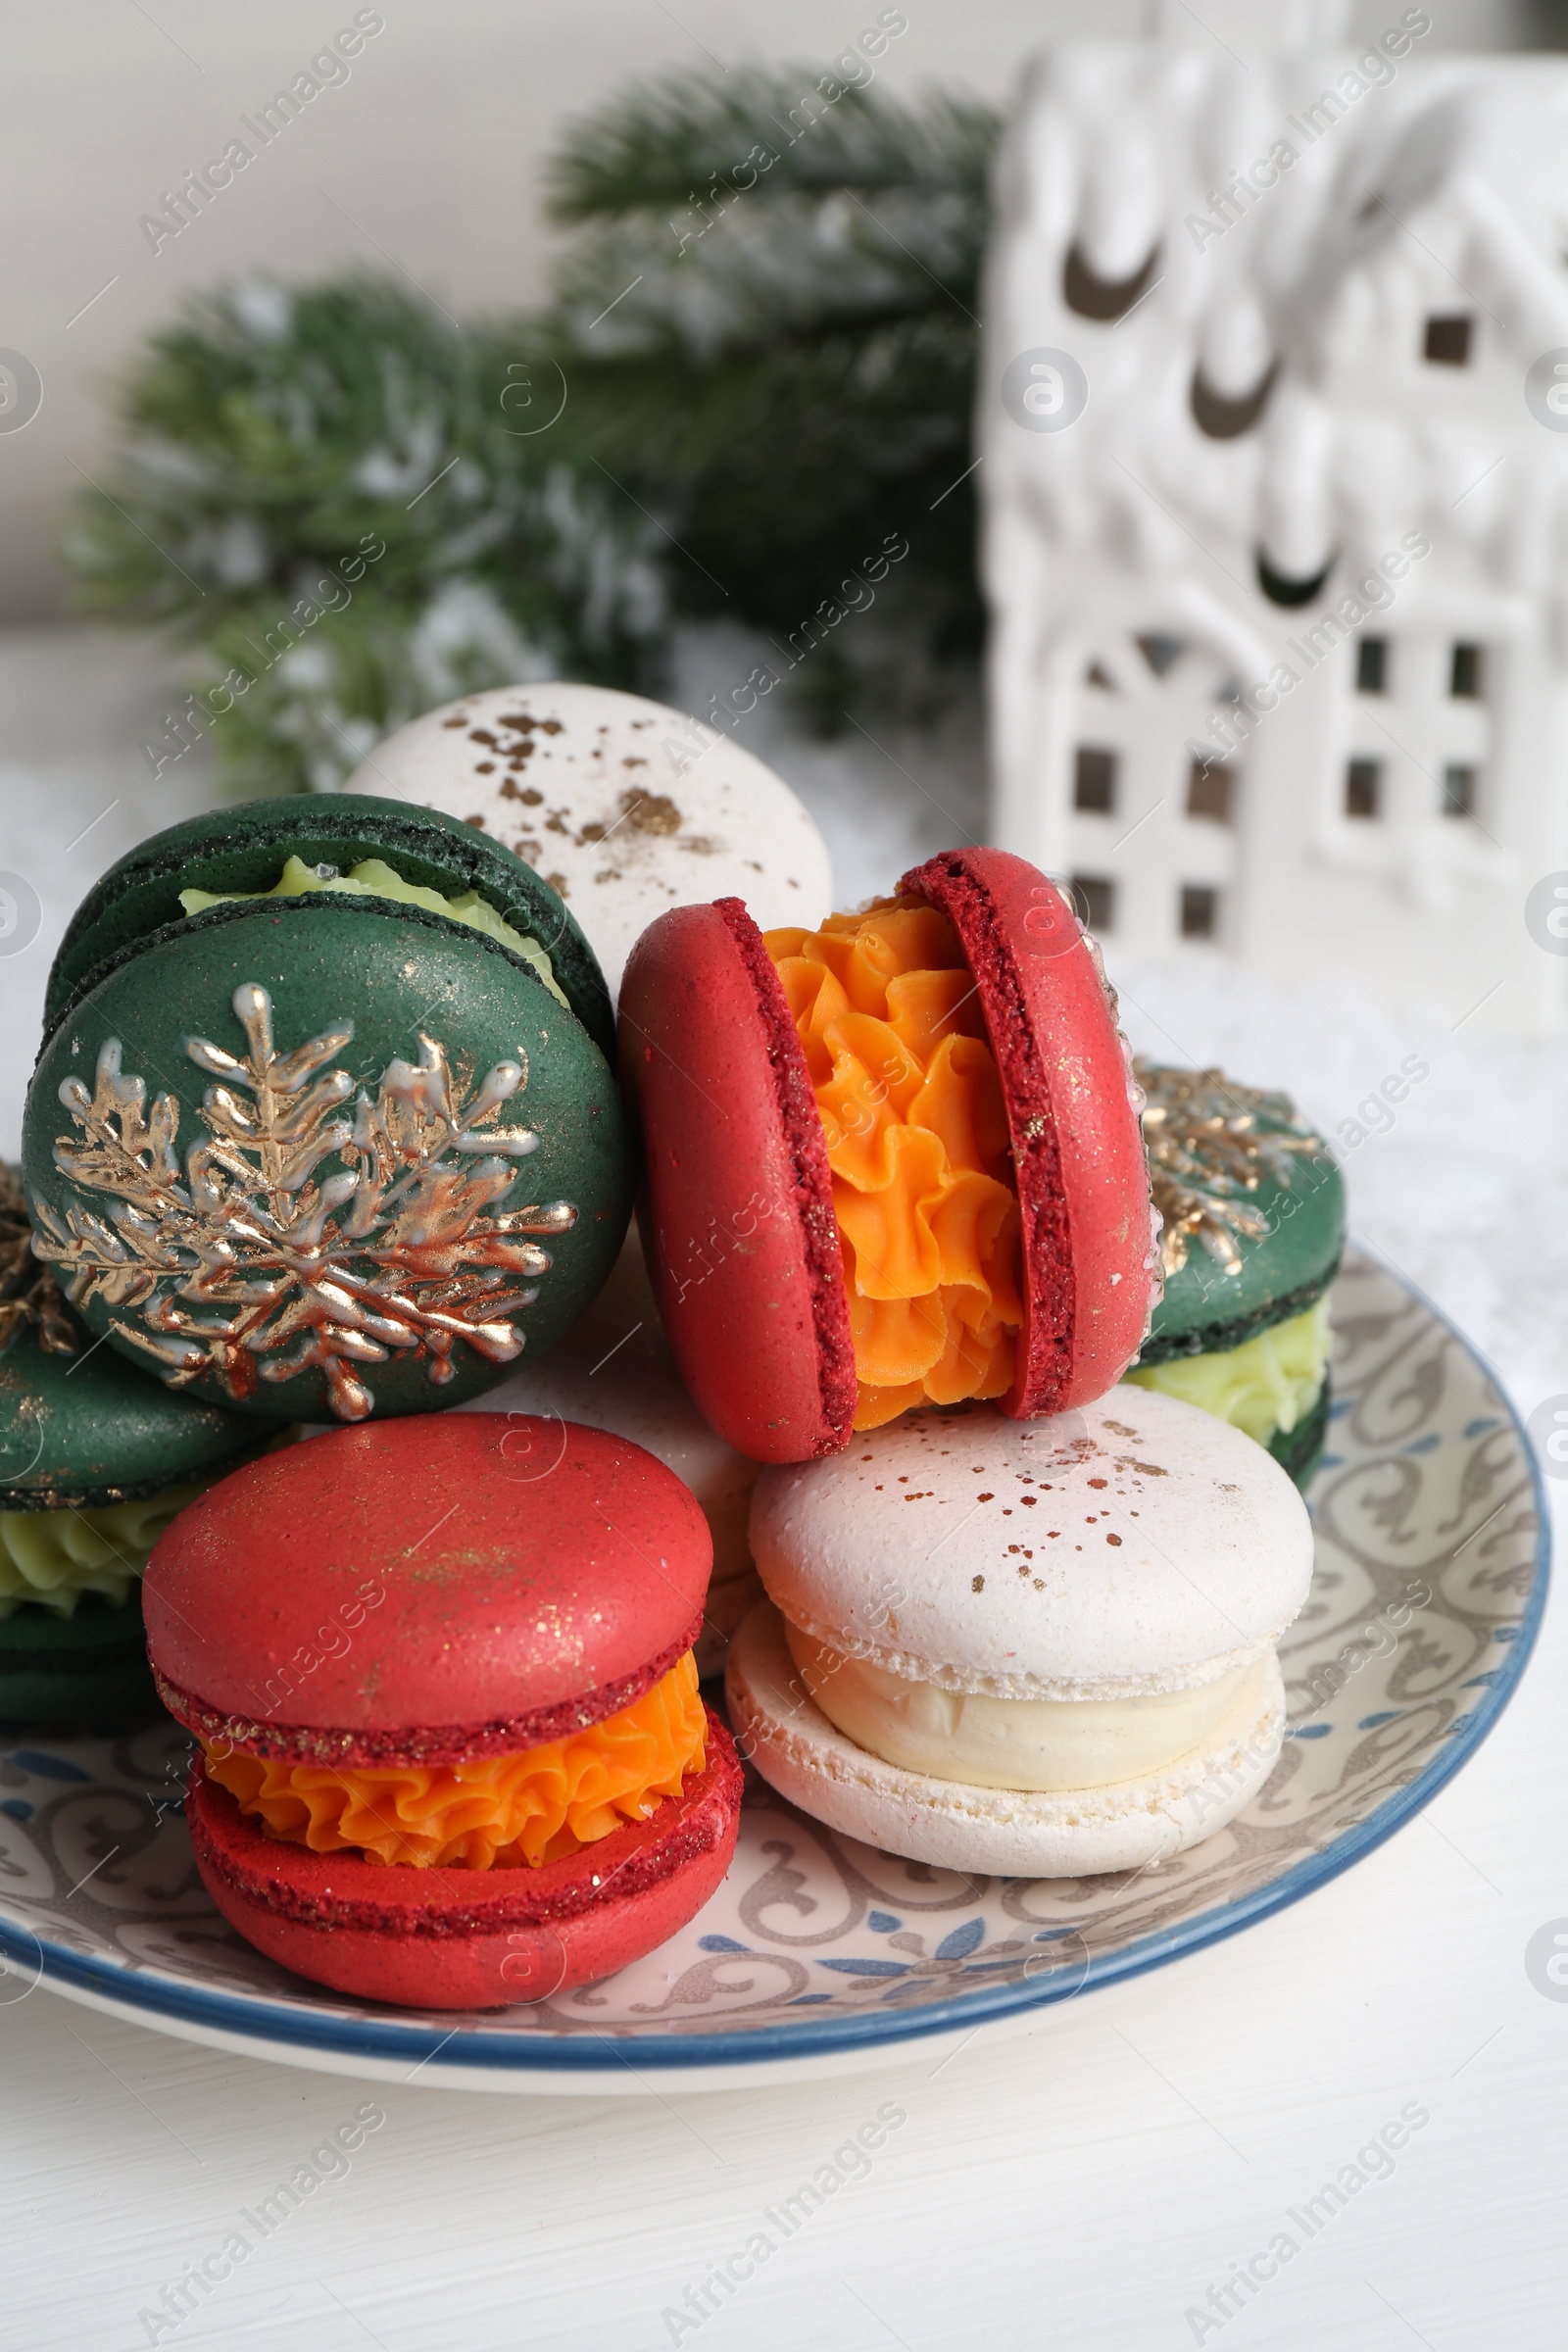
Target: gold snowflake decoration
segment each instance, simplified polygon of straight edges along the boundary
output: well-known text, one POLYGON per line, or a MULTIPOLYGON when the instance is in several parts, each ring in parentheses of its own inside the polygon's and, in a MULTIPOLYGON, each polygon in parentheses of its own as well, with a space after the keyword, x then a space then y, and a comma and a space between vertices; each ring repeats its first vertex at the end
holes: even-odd
POLYGON ((76 1353, 76 1333, 52 1274, 32 1254, 32 1235, 21 1183, 12 1168, 0 1163, 0 1352, 4 1352, 24 1327, 32 1325, 45 1351, 68 1356, 76 1353))
POLYGON ((331 1411, 346 1422, 366 1418, 375 1403, 362 1368, 411 1350, 438 1386, 454 1378, 453 1346, 461 1341, 494 1363, 514 1360, 524 1343, 510 1317, 533 1302, 538 1291, 508 1286, 547 1271, 552 1260, 532 1237, 569 1231, 578 1212, 564 1200, 488 1214, 516 1180, 515 1162, 538 1146, 532 1129, 498 1124, 502 1105, 527 1087, 526 1058, 498 1062, 466 1102, 440 1043, 419 1032, 419 1062, 389 1062, 373 1102, 363 1089, 344 1117, 355 1080, 334 1062, 355 1032, 347 1018, 286 1054, 275 1052, 269 991, 245 982, 231 999, 250 1050, 243 1059, 201 1038, 185 1041, 190 1061, 214 1079, 198 1110, 206 1132, 177 1159, 180 1102, 166 1092, 147 1110, 144 1081, 122 1074, 121 1041, 110 1037, 99 1052, 93 1092, 73 1076, 58 1091, 79 1133, 55 1140, 53 1162, 80 1195, 106 1197, 104 1209, 33 1199, 34 1252, 57 1266, 74 1304, 97 1300, 136 1316, 112 1328, 158 1359, 172 1388, 215 1373, 236 1400, 253 1396, 259 1379, 284 1384, 312 1367, 324 1372, 331 1411))
POLYGON ((1242 1258, 1235 1237, 1262 1239, 1270 1228, 1253 1199, 1264 1173, 1289 1190, 1300 1157, 1321 1154, 1325 1148, 1285 1095, 1240 1086, 1215 1068, 1193 1070, 1155 1064, 1140 1056, 1132 1066, 1146 1097, 1143 1125, 1153 1201, 1162 1216, 1162 1266, 1167 1279, 1184 1268, 1194 1235, 1228 1276, 1241 1272, 1242 1258))

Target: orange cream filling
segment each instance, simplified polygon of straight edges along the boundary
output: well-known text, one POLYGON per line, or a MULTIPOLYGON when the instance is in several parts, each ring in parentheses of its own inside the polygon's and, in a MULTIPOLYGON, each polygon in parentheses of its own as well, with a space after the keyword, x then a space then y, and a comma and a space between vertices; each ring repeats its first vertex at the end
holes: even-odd
POLYGON ((587 1728, 525 1751, 454 1766, 335 1766, 266 1759, 236 1750, 219 1756, 206 1744, 206 1772, 273 1837, 322 1853, 357 1849, 367 1860, 416 1867, 519 1868, 557 1860, 652 1812, 705 1765, 707 1726, 694 1656, 691 1652, 631 1705, 587 1728))
POLYGON ((1012 1382, 1015 1341, 1022 1322, 1020 1220, 1002 1087, 974 983, 950 919, 917 901, 889 901, 859 914, 831 916, 815 933, 784 928, 763 935, 802 1042, 826 1140, 858 1382, 855 1428, 870 1429, 926 1400, 943 1404, 1003 1395, 1012 1382))

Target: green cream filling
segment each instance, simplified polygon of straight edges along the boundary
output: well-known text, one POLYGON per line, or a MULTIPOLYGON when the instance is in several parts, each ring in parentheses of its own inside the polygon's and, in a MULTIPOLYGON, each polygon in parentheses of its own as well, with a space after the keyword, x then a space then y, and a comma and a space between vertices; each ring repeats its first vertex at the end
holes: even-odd
POLYGON ((1267 1329, 1234 1349, 1177 1358, 1136 1370, 1125 1376, 1130 1381, 1173 1396, 1240 1428, 1264 1446, 1279 1432, 1289 1433, 1309 1413, 1320 1396, 1329 1363, 1332 1342, 1327 1296, 1303 1312, 1267 1329))
POLYGON ((570 1008, 555 977, 549 954, 535 939, 517 931, 472 889, 460 898, 449 898, 430 888, 408 882, 381 858, 367 858, 342 876, 329 868, 308 867, 298 856, 290 855, 277 883, 268 892, 214 894, 192 887, 179 892, 181 906, 188 916, 217 906, 297 896, 323 891, 380 898, 416 905, 478 931, 524 958, 563 1007, 570 1008))
POLYGON ((27 1602, 38 1605, 61 1617, 72 1617, 84 1593, 98 1595, 111 1605, 123 1605, 156 1542, 178 1511, 211 1482, 166 1488, 145 1498, 90 1508, 0 1512, 0 1620, 27 1602))

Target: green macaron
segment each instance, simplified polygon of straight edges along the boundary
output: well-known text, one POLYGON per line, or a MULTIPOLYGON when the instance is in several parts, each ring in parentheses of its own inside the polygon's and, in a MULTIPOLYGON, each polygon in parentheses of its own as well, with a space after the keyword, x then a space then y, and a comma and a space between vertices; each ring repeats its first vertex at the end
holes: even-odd
POLYGON ((1240 1085, 1216 1069, 1191 1070, 1138 1060, 1134 1070, 1146 1096, 1144 1123, 1154 1201, 1163 1219, 1164 1291, 1131 1379, 1210 1410, 1248 1430, 1304 1486, 1321 1456, 1330 1399, 1328 1294, 1343 1251, 1346 1218, 1344 1182, 1338 1163, 1285 1095, 1240 1085))
POLYGON ((635 1169, 611 1064, 613 1043, 609 999, 594 956, 556 892, 509 852, 454 819, 401 803, 327 797, 258 802, 189 820, 144 843, 102 877, 70 925, 48 982, 44 1044, 27 1097, 22 1156, 37 1249, 93 1333, 194 1397, 270 1419, 360 1419, 464 1402, 500 1379, 523 1348, 540 1352, 584 1310, 612 1267, 629 1215, 635 1169))
POLYGON ((51 1275, 32 1257, 20 1186, 10 1169, 0 1168, 0 1721, 92 1723, 156 1704, 141 1631, 140 1575, 154 1543, 182 1504, 268 1440, 256 1420, 176 1396, 94 1338, 60 1297, 51 1275))

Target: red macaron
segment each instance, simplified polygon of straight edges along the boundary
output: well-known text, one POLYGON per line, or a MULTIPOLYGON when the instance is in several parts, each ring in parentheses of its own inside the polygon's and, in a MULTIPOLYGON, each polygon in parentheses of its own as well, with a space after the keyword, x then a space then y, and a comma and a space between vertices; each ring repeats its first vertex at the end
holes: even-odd
POLYGON ((153 1553, 143 1591, 150 1655, 164 1703, 198 1738, 186 1808, 198 1868, 219 1909, 257 1949, 303 1976, 371 2000, 437 2009, 481 2008, 539 1998, 606 1975, 652 1950, 695 1914, 723 1878, 737 1836, 742 1776, 727 1732, 698 1698, 692 1656, 712 1556, 706 1518, 682 1483, 638 1446, 553 1418, 473 1414, 400 1419, 335 1432, 254 1463, 212 1489, 175 1520, 153 1553))
POLYGON ((646 1172, 641 1223, 662 1319, 686 1382, 710 1424, 737 1448, 764 1461, 795 1461, 843 1450, 854 1433, 911 1405, 987 1396, 1014 1418, 1059 1412, 1104 1393, 1138 1353, 1158 1290, 1158 1263, 1138 1096, 1098 951, 1057 887, 1028 862, 997 849, 946 853, 904 876, 897 898, 810 933, 760 933, 738 899, 671 910, 644 932, 628 962, 620 997, 621 1073, 641 1123, 646 1172))

